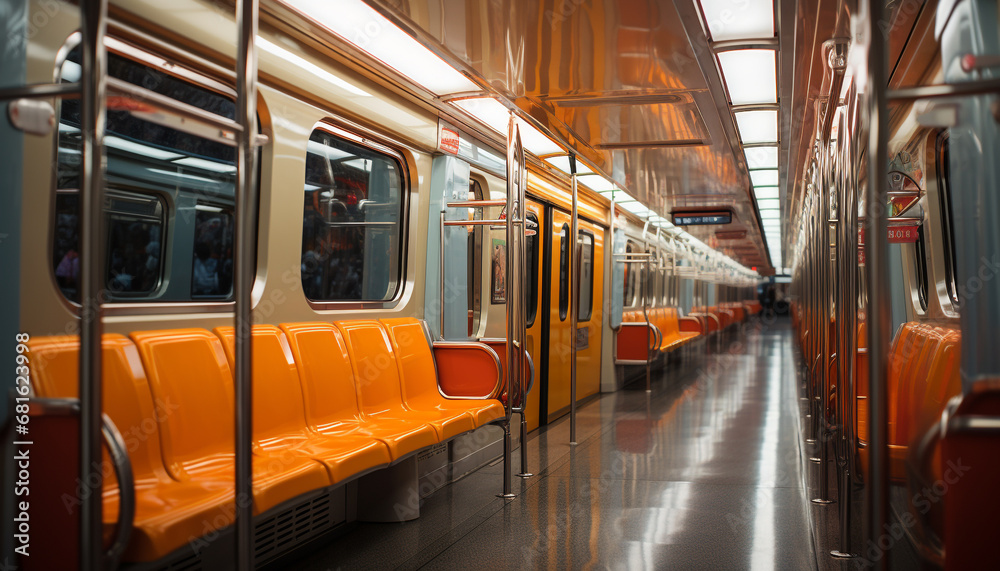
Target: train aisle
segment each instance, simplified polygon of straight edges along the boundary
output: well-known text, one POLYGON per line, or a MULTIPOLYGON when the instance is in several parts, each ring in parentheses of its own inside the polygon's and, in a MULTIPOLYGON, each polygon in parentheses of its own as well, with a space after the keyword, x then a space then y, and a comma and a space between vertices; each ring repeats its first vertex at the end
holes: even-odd
POLYGON ((718 354, 689 359, 684 368, 673 365, 655 379, 649 397, 639 382, 617 393, 606 394, 580 408, 577 447, 568 446, 568 421, 566 417, 529 437, 530 465, 537 475, 514 486, 519 497, 506 503, 494 497, 501 483, 500 465, 486 467, 435 493, 424 503, 419 520, 403 524, 364 524, 294 566, 306 569, 399 568, 454 569, 531 568, 658 569, 814 569, 815 562, 802 483, 792 333, 787 321, 781 320, 718 354))

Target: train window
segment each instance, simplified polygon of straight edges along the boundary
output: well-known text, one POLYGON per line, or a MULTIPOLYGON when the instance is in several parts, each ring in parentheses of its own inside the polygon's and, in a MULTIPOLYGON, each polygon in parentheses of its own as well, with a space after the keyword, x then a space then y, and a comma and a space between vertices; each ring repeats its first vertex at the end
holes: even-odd
POLYGON ((594 235, 587 231, 580 231, 577 242, 580 246, 580 277, 578 307, 578 321, 587 321, 591 319, 593 311, 594 267, 594 235))
POLYGON ((399 290, 402 261, 401 246, 403 195, 400 163, 390 156, 345 140, 323 130, 315 130, 310 138, 307 146, 301 261, 303 291, 311 301, 390 301, 399 290))
POLYGON ((928 281, 926 244, 922 225, 918 227, 918 237, 914 245, 915 272, 916 272, 917 289, 920 305, 922 310, 926 310, 928 306, 928 281))
POLYGON ((195 233, 191 291, 193 297, 213 298, 217 297, 226 298, 231 294, 233 281, 234 215, 232 207, 199 203, 195 208, 195 233))
MULTIPOLYGON (((467 231, 467 284, 469 320, 469 327, 468 333, 471 337, 479 324, 481 312, 481 282, 483 226, 468 226, 467 231)), ((470 179, 470 187, 468 195, 468 200, 483 200, 483 191, 480 182, 475 179, 470 179)), ((469 219, 482 219, 482 210, 477 208, 469 208, 468 213, 469 219)))
POLYGON ((568 224, 563 224, 560 234, 559 275, 559 315, 560 321, 565 320, 568 314, 569 302, 569 289, 568 285, 569 273, 569 250, 570 243, 569 239, 570 233, 568 224))
POLYGON ((642 270, 645 274, 646 288, 644 294, 646 299, 645 303, 652 305, 656 305, 657 297, 656 285, 657 281, 658 273, 655 267, 656 259, 655 254, 653 249, 647 247, 646 254, 650 257, 646 258, 649 263, 642 264, 642 270))
POLYGON ((534 230, 534 234, 529 234, 526 238, 526 266, 528 270, 527 275, 527 327, 531 327, 534 323, 537 313, 539 303, 538 299, 539 295, 538 278, 539 264, 538 260, 540 235, 537 216, 533 213, 529 212, 526 216, 528 223, 527 227, 534 230))
POLYGON ((958 309, 960 303, 957 285, 957 261, 950 191, 950 145, 948 131, 944 130, 938 137, 936 143, 937 150, 936 159, 937 186, 940 204, 945 268, 947 290, 953 306, 958 309))
MULTIPOLYGON (((233 242, 232 209, 235 195, 236 149, 211 135, 199 136, 164 112, 124 96, 108 97, 105 138, 107 195, 104 210, 106 232, 105 271, 108 300, 117 301, 187 301, 204 296, 230 297, 233 242), (219 212, 199 210, 198 205, 202 199, 210 199, 219 212), (200 271, 203 284, 213 283, 199 290, 196 276, 186 279, 188 270, 200 271), (228 211, 228 221, 222 222, 217 214, 228 211), (166 276, 182 277, 167 281, 166 276)), ((62 99, 59 110, 54 235, 51 263, 58 286, 68 299, 79 302, 80 163, 82 147, 80 107, 79 99, 62 99)), ((112 52, 107 63, 109 76, 227 118, 235 118, 235 103, 227 96, 167 74, 112 52)), ((70 51, 60 71, 63 82, 78 81, 81 71, 79 48, 70 51)))

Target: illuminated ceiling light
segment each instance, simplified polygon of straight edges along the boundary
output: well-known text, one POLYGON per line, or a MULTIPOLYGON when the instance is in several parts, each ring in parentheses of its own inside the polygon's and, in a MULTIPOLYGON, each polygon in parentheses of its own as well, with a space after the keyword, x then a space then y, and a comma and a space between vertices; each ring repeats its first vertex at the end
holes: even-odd
MULTIPOLYGON (((506 136, 508 132, 510 110, 494 97, 476 97, 452 101, 451 103, 502 135, 506 136)), ((524 148, 536 155, 543 155, 556 154, 565 152, 560 146, 522 119, 516 118, 524 148)))
POLYGON ((773 0, 742 0, 738 3, 731 0, 700 0, 703 13, 713 41, 770 38, 774 36, 773 0))
POLYGON ((184 155, 166 151, 158 148, 113 136, 107 136, 104 140, 105 146, 115 149, 128 152, 147 157, 165 161, 169 161, 182 158, 184 155))
POLYGON ((778 143, 777 128, 777 110, 764 110, 739 111, 734 113, 740 133, 741 139, 744 144, 763 143, 778 143))
POLYGON ((617 186, 612 182, 600 175, 594 174, 588 175, 578 175, 578 183, 584 185, 594 191, 601 193, 609 193, 617 190, 617 186))
POLYGON ((290 63, 317 78, 323 80, 348 92, 359 96, 370 97, 371 94, 355 86, 349 82, 312 63, 296 54, 277 45, 258 35, 256 41, 261 50, 276 56, 286 62, 290 63))
POLYGON ((637 201, 629 201, 621 204, 622 208, 636 215, 636 216, 643 217, 647 216, 653 212, 641 203, 637 201))
POLYGON ((778 150, 777 146, 761 146, 759 147, 752 147, 744 148, 744 152, 749 169, 761 169, 778 168, 778 150))
POLYGON ((193 157, 187 157, 173 161, 174 163, 188 167, 222 173, 235 173, 237 169, 236 166, 230 163, 224 163, 193 157))
POLYGON ((765 210, 780 209, 780 203, 779 199, 758 199, 757 203, 760 210, 765 210))
POLYGON ((751 180, 754 187, 765 186, 776 186, 779 181, 779 174, 777 169, 767 169, 763 170, 756 170, 750 171, 751 180))
POLYGON ((755 195, 758 200, 763 199, 772 199, 779 198, 779 190, 775 185, 770 187, 755 187, 754 190, 755 195))
POLYGON ((776 210, 767 210, 759 212, 762 220, 773 219, 780 219, 780 212, 776 210))
POLYGON ((442 95, 479 90, 476 84, 361 0, 342 0, 335 2, 320 0, 280 0, 339 36, 343 39, 434 94, 442 95))
MULTIPOLYGON (((545 158, 545 162, 560 170, 568 175, 571 175, 569 155, 562 155, 545 158)), ((585 164, 578 160, 577 161, 576 166, 578 175, 594 174, 592 170, 588 168, 585 164)))
POLYGON ((777 104, 776 68, 775 51, 768 49, 743 49, 717 53, 732 105, 759 104, 777 104))

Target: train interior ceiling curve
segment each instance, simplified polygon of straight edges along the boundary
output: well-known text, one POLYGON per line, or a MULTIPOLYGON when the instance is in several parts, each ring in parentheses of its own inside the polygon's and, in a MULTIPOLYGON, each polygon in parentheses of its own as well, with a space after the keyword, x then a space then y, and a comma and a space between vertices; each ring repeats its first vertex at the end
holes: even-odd
POLYGON ((175 0, 0 0, 5 39, 0 50, 0 244, 3 353, 15 363, 0 383, 3 476, 0 569, 165 569, 530 567, 983 569, 996 565, 1000 515, 1000 120, 1000 8, 995 0, 175 0))

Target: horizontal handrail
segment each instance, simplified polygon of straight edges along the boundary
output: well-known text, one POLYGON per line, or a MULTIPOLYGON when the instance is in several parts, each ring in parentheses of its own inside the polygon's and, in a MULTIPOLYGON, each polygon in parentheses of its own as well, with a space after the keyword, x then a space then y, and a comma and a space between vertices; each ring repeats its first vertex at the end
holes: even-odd
POLYGON ((451 208, 472 208, 495 207, 501 207, 506 205, 506 200, 468 200, 464 201, 447 202, 447 206, 451 208))

